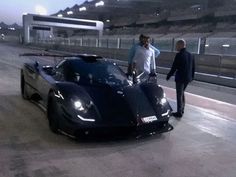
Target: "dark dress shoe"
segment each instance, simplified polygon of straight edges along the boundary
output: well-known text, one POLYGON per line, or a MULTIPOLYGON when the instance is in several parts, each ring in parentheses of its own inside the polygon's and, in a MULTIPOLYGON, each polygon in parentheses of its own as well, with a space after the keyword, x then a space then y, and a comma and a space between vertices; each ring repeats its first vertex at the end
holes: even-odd
POLYGON ((175 113, 172 113, 172 117, 173 116, 177 118, 181 118, 182 117, 182 113, 177 112, 173 112, 175 113))

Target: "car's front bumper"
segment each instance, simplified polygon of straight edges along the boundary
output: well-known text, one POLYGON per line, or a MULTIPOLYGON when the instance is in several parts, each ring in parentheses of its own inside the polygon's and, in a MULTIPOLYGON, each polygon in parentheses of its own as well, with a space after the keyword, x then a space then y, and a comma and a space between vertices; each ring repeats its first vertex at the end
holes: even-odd
POLYGON ((95 123, 97 122, 83 124, 72 122, 73 121, 64 120, 62 130, 71 135, 79 137, 87 135, 96 135, 94 136, 101 135, 101 136, 108 135, 127 135, 131 133, 142 134, 147 134, 155 132, 156 133, 161 133, 168 132, 172 130, 173 130, 173 126, 168 123, 168 119, 164 120, 166 121, 160 120, 162 121, 156 121, 149 123, 136 125, 138 124, 129 124, 123 123, 125 124, 119 123, 121 124, 111 123, 95 123))

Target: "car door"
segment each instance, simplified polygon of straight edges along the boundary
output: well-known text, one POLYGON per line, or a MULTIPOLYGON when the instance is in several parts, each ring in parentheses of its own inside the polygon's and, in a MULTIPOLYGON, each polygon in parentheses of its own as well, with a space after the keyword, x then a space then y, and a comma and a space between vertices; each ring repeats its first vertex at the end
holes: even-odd
POLYGON ((66 60, 64 60, 60 62, 55 68, 55 75, 53 77, 55 81, 65 81, 65 72, 66 64, 67 64, 66 60))
POLYGON ((58 81, 64 81, 64 70, 65 64, 64 66, 65 61, 64 60, 58 64, 54 69, 53 74, 50 74, 46 72, 42 69, 40 71, 40 77, 38 77, 37 82, 37 87, 44 102, 46 104, 48 96, 48 94, 53 84, 58 81))
POLYGON ((36 92, 37 92, 37 83, 38 73, 38 69, 36 63, 34 64, 25 64, 23 72, 25 81, 28 87, 28 92, 29 90, 31 95, 32 94, 36 92))

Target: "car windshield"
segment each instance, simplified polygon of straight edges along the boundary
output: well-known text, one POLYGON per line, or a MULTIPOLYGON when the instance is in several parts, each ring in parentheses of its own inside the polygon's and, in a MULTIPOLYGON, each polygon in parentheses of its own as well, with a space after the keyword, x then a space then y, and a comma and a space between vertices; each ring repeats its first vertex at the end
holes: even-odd
POLYGON ((70 71, 74 74, 70 77, 73 77, 73 80, 82 83, 96 84, 97 83, 101 84, 116 85, 129 85, 129 82, 124 72, 114 63, 103 61, 90 62, 86 62, 82 60, 72 60, 70 64, 70 71))

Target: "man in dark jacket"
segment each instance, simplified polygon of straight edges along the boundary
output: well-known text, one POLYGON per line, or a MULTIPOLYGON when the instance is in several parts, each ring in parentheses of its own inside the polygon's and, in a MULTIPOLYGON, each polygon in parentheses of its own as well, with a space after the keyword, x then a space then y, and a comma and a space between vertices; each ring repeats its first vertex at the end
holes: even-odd
POLYGON ((187 86, 194 78, 195 69, 195 65, 194 56, 186 50, 186 44, 185 40, 178 40, 176 44, 176 49, 178 52, 175 57, 172 67, 166 78, 166 80, 169 80, 171 76, 175 73, 176 90, 177 100, 177 112, 173 113, 172 115, 176 117, 181 118, 184 113, 185 103, 185 99, 184 92, 187 87, 187 86))

